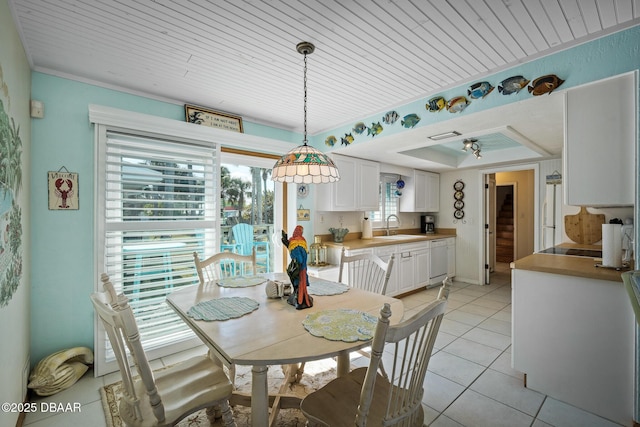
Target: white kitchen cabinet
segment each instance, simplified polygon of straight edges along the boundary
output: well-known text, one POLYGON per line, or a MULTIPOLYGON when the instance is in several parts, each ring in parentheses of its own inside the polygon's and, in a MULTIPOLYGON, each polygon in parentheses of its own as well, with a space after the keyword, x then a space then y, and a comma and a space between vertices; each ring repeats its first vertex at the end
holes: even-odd
POLYGON ((528 388, 588 411, 623 425, 630 425, 633 415, 634 377, 634 314, 621 281, 611 281, 519 269, 512 269, 512 368, 525 373, 528 388))
POLYGON ((399 252, 397 256, 398 274, 398 293, 401 294, 413 290, 416 284, 415 267, 415 260, 414 255, 410 251, 399 249, 399 252))
POLYGON ((565 204, 579 206, 629 206, 634 204, 635 186, 636 179, 634 165, 635 159, 636 127, 637 113, 636 109, 637 71, 567 90, 565 108, 564 175, 563 179, 565 204))
POLYGON ((430 270, 430 251, 429 247, 419 249, 414 252, 415 264, 415 276, 416 282, 413 289, 425 287, 429 284, 430 270))
POLYGON ((435 173, 418 170, 413 170, 413 174, 405 179, 405 186, 403 190, 403 194, 400 198, 400 212, 439 212, 439 174, 435 173))
POLYGON ((424 242, 403 244, 398 245, 398 252, 396 256, 398 263, 398 292, 403 293, 427 286, 429 279, 429 267, 430 263, 429 256, 429 252, 430 244, 428 240, 424 242))
POLYGON ((318 185, 315 192, 317 209, 323 211, 362 211, 377 210, 379 203, 379 180, 380 168, 377 162, 345 156, 331 155, 340 173, 340 180, 334 183, 318 185))

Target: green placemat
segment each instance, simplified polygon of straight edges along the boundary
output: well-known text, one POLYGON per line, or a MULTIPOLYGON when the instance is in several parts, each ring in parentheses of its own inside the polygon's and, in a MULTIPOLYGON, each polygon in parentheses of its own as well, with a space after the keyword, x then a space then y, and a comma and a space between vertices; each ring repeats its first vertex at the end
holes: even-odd
POLYGON ((308 287, 309 294, 314 295, 326 296, 327 295, 334 295, 341 294, 349 290, 349 286, 341 283, 328 281, 322 279, 318 279, 312 278, 308 287))
POLYGON ((268 280, 266 278, 258 276, 234 276, 232 277, 220 279, 216 282, 219 286, 226 287, 249 287, 258 285, 266 282, 268 280))
POLYGON ((187 315, 197 320, 213 321, 222 320, 226 320, 240 317, 257 309, 259 305, 258 301, 245 297, 225 297, 202 302, 193 306, 188 310, 187 315))
POLYGON ((367 313, 351 309, 331 309, 308 315, 303 322, 304 328, 313 335, 335 341, 354 342, 359 340, 366 341, 372 339, 377 322, 377 318, 367 313))

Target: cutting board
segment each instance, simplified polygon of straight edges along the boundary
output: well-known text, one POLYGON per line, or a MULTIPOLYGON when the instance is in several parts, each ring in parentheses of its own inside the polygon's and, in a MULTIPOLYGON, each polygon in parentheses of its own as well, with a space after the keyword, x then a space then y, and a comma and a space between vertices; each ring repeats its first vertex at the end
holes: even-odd
POLYGON ((580 244, 594 244, 602 239, 602 226, 605 222, 605 214, 592 214, 588 212, 586 207, 582 206, 578 214, 570 215, 565 215, 564 220, 565 233, 573 241, 580 244))

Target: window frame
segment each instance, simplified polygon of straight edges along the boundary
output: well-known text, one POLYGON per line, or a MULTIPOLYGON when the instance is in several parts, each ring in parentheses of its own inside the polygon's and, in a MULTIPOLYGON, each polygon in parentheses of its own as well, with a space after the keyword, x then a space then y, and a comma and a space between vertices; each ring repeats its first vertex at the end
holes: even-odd
POLYGON ((397 175, 393 175, 381 174, 379 182, 379 202, 378 211, 369 211, 370 218, 372 222, 372 228, 386 228, 386 218, 390 215, 397 215, 389 223, 389 227, 398 227, 399 225, 397 217, 400 213, 399 208, 400 204, 398 196, 393 198, 396 200, 394 212, 387 212, 389 202, 388 204, 387 196, 392 197, 391 192, 395 191, 395 184, 398 178, 397 175), (391 187, 388 194, 384 187, 388 184, 391 187))

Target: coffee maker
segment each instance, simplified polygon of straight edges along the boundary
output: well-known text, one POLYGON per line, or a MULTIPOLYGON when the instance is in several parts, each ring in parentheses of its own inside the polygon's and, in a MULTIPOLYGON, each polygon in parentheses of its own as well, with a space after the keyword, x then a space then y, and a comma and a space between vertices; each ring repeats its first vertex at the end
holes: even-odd
POLYGON ((432 215, 421 215, 421 233, 431 234, 435 234, 435 217, 432 215))

